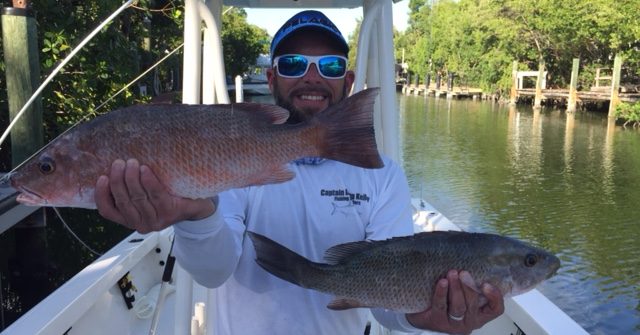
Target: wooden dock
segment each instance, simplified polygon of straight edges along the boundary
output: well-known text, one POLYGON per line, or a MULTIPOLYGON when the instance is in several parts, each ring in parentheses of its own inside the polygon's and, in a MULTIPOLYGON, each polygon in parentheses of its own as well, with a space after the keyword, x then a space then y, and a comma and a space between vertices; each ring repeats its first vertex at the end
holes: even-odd
POLYGON ((411 84, 402 86, 402 92, 407 95, 413 94, 414 95, 419 95, 440 97, 453 98, 469 98, 476 99, 481 98, 483 93, 481 89, 477 88, 472 88, 461 86, 454 86, 450 89, 443 87, 438 87, 434 84, 429 85, 429 87, 423 84, 416 85, 414 84, 411 84))
POLYGON ((597 70, 594 86, 587 91, 578 91, 577 89, 579 66, 579 59, 575 58, 573 62, 569 87, 566 89, 547 89, 546 85, 547 73, 545 69, 544 61, 540 61, 538 71, 518 71, 518 61, 513 61, 512 78, 512 87, 510 95, 510 103, 515 105, 520 97, 533 97, 534 108, 540 108, 544 100, 559 100, 566 103, 567 107, 567 112, 575 112, 577 103, 602 101, 609 103, 609 109, 608 114, 609 118, 614 118, 616 106, 622 102, 635 103, 640 102, 640 90, 636 86, 630 91, 622 90, 620 81, 621 77, 621 70, 623 61, 621 56, 616 56, 614 60, 613 69, 606 69, 611 71, 611 76, 602 76, 600 69, 597 70), (535 88, 523 88, 523 82, 525 77, 536 77, 535 83, 535 88), (601 81, 606 81, 606 85, 601 85, 601 81))
MULTIPOLYGON (((577 91, 576 94, 577 102, 596 101, 609 101, 611 98, 610 88, 606 92, 595 90, 597 91, 577 91)), ((541 100, 568 100, 570 95, 570 89, 543 89, 541 92, 541 100)), ((621 102, 627 102, 631 103, 640 102, 640 93, 619 93, 618 97, 621 102)), ((517 96, 526 96, 535 97, 536 93, 536 88, 531 88, 529 89, 517 89, 517 96)))

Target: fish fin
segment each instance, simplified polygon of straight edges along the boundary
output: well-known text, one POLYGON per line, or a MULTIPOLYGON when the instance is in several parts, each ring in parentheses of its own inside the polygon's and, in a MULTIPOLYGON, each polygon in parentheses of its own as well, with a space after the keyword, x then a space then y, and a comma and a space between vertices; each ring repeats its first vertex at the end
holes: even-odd
POLYGON ((302 277, 306 275, 306 270, 312 262, 291 250, 264 236, 253 232, 247 231, 248 236, 251 238, 256 252, 256 263, 265 270, 273 275, 298 286, 305 287, 302 277))
POLYGON ((371 88, 357 93, 326 109, 317 115, 313 122, 318 126, 319 138, 317 142, 319 156, 330 159, 365 168, 380 168, 384 166, 377 148, 374 127, 373 105, 379 92, 379 88, 371 88))
POLYGON ((232 103, 231 106, 231 111, 238 109, 246 112, 253 117, 260 120, 273 124, 282 124, 286 122, 290 115, 289 111, 277 105, 270 104, 248 103, 232 103))
POLYGON ((337 298, 330 302, 326 307, 332 310, 345 310, 355 308, 368 307, 370 307, 365 305, 354 299, 342 298, 337 298))
POLYGON ((251 179, 247 186, 263 185, 268 184, 273 184, 285 182, 290 180, 295 177, 295 173, 288 169, 284 166, 279 166, 272 169, 265 169, 264 172, 251 179))
POLYGON ((371 248, 374 242, 370 241, 356 241, 337 245, 330 248, 326 250, 324 256, 324 260, 329 264, 335 265, 341 263, 345 259, 351 256, 367 250, 371 248))

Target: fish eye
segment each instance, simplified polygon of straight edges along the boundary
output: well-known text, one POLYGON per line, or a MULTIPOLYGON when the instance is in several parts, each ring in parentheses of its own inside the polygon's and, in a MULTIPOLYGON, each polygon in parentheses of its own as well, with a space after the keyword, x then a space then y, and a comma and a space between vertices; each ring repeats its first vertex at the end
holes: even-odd
POLYGON ((40 172, 46 175, 51 173, 55 171, 55 163, 52 158, 46 157, 39 161, 38 166, 40 172))
POLYGON ((534 254, 528 254, 525 256, 524 263, 526 267, 532 267, 536 265, 538 261, 538 257, 534 254))

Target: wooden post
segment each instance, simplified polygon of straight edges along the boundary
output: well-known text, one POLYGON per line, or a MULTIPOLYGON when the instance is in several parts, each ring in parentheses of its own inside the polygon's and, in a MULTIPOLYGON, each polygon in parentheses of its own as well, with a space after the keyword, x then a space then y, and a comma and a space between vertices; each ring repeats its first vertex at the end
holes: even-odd
MULTIPOLYGON (((14 7, 3 8, 1 17, 3 50, 6 69, 7 90, 10 119, 14 118, 37 88, 40 82, 37 36, 37 25, 27 0, 13 0, 14 7)), ((24 308, 29 309, 41 300, 51 289, 47 271, 49 264, 46 249, 45 213, 43 209, 35 212, 21 221, 13 231, 16 260, 11 270, 13 283, 16 287, 24 308)), ((11 132, 11 145, 12 163, 14 167, 26 160, 43 145, 43 129, 41 100, 37 99, 15 125, 11 132)))
POLYGON ((518 61, 513 61, 512 72, 512 85, 510 95, 510 105, 515 105, 517 101, 517 79, 518 65, 518 61))
POLYGON ((536 89, 534 103, 534 108, 537 109, 541 108, 542 94, 542 84, 544 79, 545 65, 544 60, 541 58, 539 62, 539 66, 538 75, 536 82, 536 89))
POLYGON ((620 55, 616 55, 614 61, 614 65, 612 75, 611 91, 610 104, 608 114, 608 118, 615 118, 615 112, 616 106, 620 103, 619 94, 619 88, 620 84, 621 74, 622 59, 620 55))
POLYGON ((567 107, 567 112, 575 112, 576 108, 577 98, 577 86, 579 67, 579 59, 574 57, 573 62, 569 91, 569 95, 567 107))
POLYGON ((454 72, 448 72, 447 89, 448 93, 449 92, 453 91, 454 84, 454 80, 455 74, 454 72))
MULTIPOLYGON (((7 88, 10 117, 12 120, 36 89, 40 81, 36 23, 29 11, 23 8, 3 8, 2 15, 2 39, 6 72, 7 88)), ((17 166, 29 157, 41 147, 43 143, 42 113, 41 100, 37 99, 33 104, 24 114, 21 119, 14 127, 11 132, 12 154, 12 166, 17 166)))

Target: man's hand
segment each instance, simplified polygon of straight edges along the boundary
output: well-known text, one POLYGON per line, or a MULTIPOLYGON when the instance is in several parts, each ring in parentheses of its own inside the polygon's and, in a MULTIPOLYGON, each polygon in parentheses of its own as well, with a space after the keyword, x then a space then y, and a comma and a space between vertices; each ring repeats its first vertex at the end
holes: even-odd
POLYGON ((152 171, 146 166, 140 166, 138 161, 133 158, 127 161, 117 160, 113 162, 109 176, 100 176, 96 184, 95 199, 99 213, 105 218, 144 233, 161 230, 177 222, 184 220, 195 220, 204 218, 214 213, 217 208, 210 199, 187 199, 171 195, 152 171))
POLYGON ((425 312, 407 314, 406 318, 412 325, 418 328, 433 330, 446 333, 467 334, 499 316, 504 312, 504 302, 501 292, 496 288, 486 283, 481 287, 482 294, 464 284, 460 278, 465 277, 465 282, 473 282, 469 272, 452 270, 447 273, 447 278, 439 280, 436 286, 431 306, 425 312), (481 295, 487 298, 485 302, 481 295))

